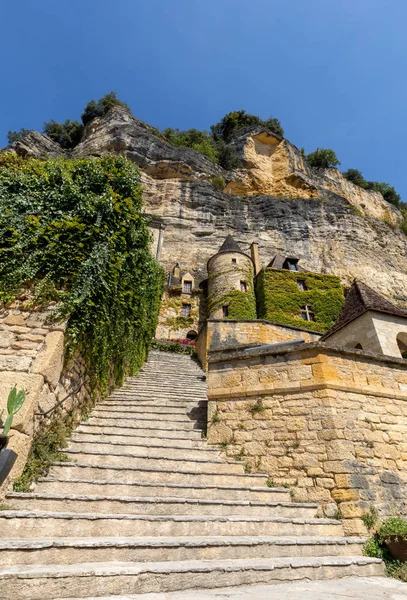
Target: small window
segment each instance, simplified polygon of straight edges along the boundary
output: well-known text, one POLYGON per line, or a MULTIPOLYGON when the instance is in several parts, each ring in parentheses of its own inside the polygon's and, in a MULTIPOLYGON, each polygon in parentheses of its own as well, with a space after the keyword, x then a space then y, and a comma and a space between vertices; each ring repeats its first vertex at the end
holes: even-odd
POLYGON ((287 259, 287 262, 288 270, 293 271, 298 271, 297 262, 297 260, 287 259))
POLYGON ((181 315, 183 317, 190 317, 191 309, 191 304, 182 304, 181 315))
POLYGON ((363 350, 363 348, 361 344, 359 343, 355 345, 355 349, 363 350))
POLYGON ((236 264, 237 263, 237 259, 236 258, 232 258, 231 260, 232 264, 236 264))
POLYGON ((186 293, 191 293, 192 291, 192 281, 184 281, 183 284, 183 292, 186 293))
POLYGON ((313 311, 312 310, 311 306, 307 305, 301 307, 301 318, 306 321, 315 321, 315 316, 313 311))
POLYGON ((223 315, 223 317, 228 317, 229 315, 229 307, 230 306, 226 305, 222 307, 223 315))
POLYGON ((247 291, 247 283, 244 281, 240 281, 240 291, 246 293, 247 291))
POLYGON ((306 291, 308 289, 304 280, 297 280, 297 284, 298 288, 302 291, 306 291))

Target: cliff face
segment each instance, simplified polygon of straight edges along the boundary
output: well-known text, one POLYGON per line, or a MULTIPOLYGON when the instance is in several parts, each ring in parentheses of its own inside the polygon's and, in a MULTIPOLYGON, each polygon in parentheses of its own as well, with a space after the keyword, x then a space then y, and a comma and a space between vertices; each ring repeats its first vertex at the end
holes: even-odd
MULTIPOLYGON (((103 117, 92 121, 87 127, 82 141, 70 155, 78 157, 113 152, 124 153, 142 168, 147 211, 162 218, 166 224, 161 260, 168 270, 178 261, 182 268, 204 271, 208 258, 216 252, 228 233, 232 233, 246 251, 251 241, 258 240, 263 267, 277 251, 299 257, 303 267, 312 271, 339 274, 345 284, 358 277, 379 291, 397 300, 407 302, 407 237, 396 227, 400 220, 400 212, 385 201, 379 193, 366 191, 345 180, 337 169, 310 169, 296 147, 261 128, 240 132, 233 142, 244 160, 244 168, 232 172, 224 170, 196 151, 171 146, 150 126, 136 119, 125 109, 116 107, 103 117), (213 175, 222 175, 228 184, 223 192, 217 191, 210 182, 213 175)), ((59 147, 46 137, 35 132, 5 150, 36 156, 63 154, 59 147)))

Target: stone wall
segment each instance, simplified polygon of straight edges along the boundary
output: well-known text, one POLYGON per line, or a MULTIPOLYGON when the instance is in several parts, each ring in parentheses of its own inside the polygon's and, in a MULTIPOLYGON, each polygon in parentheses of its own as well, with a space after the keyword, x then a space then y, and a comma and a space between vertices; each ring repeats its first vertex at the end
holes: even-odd
MULTIPOLYGON (((22 408, 15 417, 9 434, 10 438, 8 447, 19 455, 10 475, 11 479, 17 477, 23 470, 31 445, 32 440, 38 429, 50 420, 51 415, 40 416, 56 405, 58 401, 77 388, 85 375, 85 364, 79 355, 75 357, 64 367, 64 324, 48 324, 49 311, 37 312, 22 311, 15 309, 0 309, 0 412, 6 408, 9 391, 14 385, 26 391, 26 398, 22 408)), ((80 391, 63 404, 58 414, 62 414, 69 411, 77 404, 83 402, 85 398, 90 397, 90 390, 85 384, 80 391)), ((7 480, 0 491, 6 489, 7 480)))
POLYGON ((227 455, 240 457, 253 472, 266 472, 275 483, 293 485, 293 498, 299 501, 315 501, 321 503, 327 516, 342 515, 346 531, 350 534, 366 534, 361 517, 373 506, 383 515, 398 513, 406 514, 407 472, 407 362, 353 350, 348 351, 320 343, 311 343, 272 349, 263 348, 248 350, 219 352, 209 357, 208 390, 208 439, 210 443, 227 442, 227 455))
POLYGON ((308 342, 317 341, 321 337, 320 334, 300 329, 295 327, 285 326, 262 320, 236 320, 227 319, 223 320, 208 320, 204 328, 200 331, 197 342, 197 350, 199 359, 204 368, 207 369, 207 358, 208 352, 216 352, 222 350, 237 348, 235 346, 255 346, 290 341, 298 339, 303 339, 308 342))

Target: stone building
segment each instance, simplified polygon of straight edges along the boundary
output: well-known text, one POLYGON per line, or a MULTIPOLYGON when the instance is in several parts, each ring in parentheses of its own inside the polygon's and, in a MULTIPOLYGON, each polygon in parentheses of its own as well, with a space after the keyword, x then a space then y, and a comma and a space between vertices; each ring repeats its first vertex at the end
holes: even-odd
MULTIPOLYGON (((308 272, 300 265, 298 257, 276 254, 265 268, 261 268, 257 243, 253 242, 248 251, 244 251, 232 236, 228 235, 219 249, 207 262, 207 270, 197 271, 177 263, 167 275, 166 284, 156 337, 165 340, 194 340, 199 332, 206 328, 206 323, 214 321, 239 322, 241 344, 246 341, 242 331, 246 329, 252 343, 253 331, 261 328, 263 332, 260 337, 263 341, 269 339, 268 329, 273 326, 282 326, 288 331, 298 331, 295 335, 308 338, 311 331, 321 335, 334 324, 344 300, 340 278, 334 275, 308 272)), ((293 339, 290 333, 287 339, 293 339)))
POLYGON ((336 322, 324 335, 321 339, 339 346, 355 348, 378 354, 383 354, 396 357, 405 357, 407 353, 407 310, 395 305, 362 282, 355 281, 348 293, 340 314, 336 322))

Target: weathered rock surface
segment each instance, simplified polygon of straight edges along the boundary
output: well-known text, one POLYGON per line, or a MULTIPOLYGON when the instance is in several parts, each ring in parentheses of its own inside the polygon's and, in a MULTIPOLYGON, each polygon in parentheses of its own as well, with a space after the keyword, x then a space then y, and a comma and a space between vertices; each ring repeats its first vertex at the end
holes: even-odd
MULTIPOLYGON (((70 155, 79 156, 100 155, 105 152, 124 153, 141 167, 147 212, 161 217, 166 224, 161 259, 167 269, 179 261, 183 269, 205 269, 207 259, 216 252, 228 233, 232 233, 246 250, 253 239, 259 241, 263 267, 277 251, 300 257, 302 266, 311 270, 339 274, 346 284, 356 276, 381 292, 401 301, 407 301, 407 237, 396 227, 401 218, 399 210, 387 203, 379 193, 364 190, 347 181, 337 169, 310 169, 295 146, 260 127, 239 132, 233 141, 244 160, 244 168, 232 172, 224 170, 196 151, 171 146, 149 125, 133 117, 126 108, 116 107, 105 116, 94 120, 87 126, 82 141, 70 155), (222 174, 228 184, 224 192, 216 191, 210 181, 214 174, 222 174)), ((59 146, 40 134, 33 131, 8 149, 27 156, 53 156, 63 153, 59 146)))
POLYGON ((29 131, 22 139, 15 142, 0 152, 8 151, 9 152, 14 152, 20 156, 26 157, 43 158, 60 156, 66 154, 65 153, 61 146, 53 141, 48 137, 35 131, 29 131))

